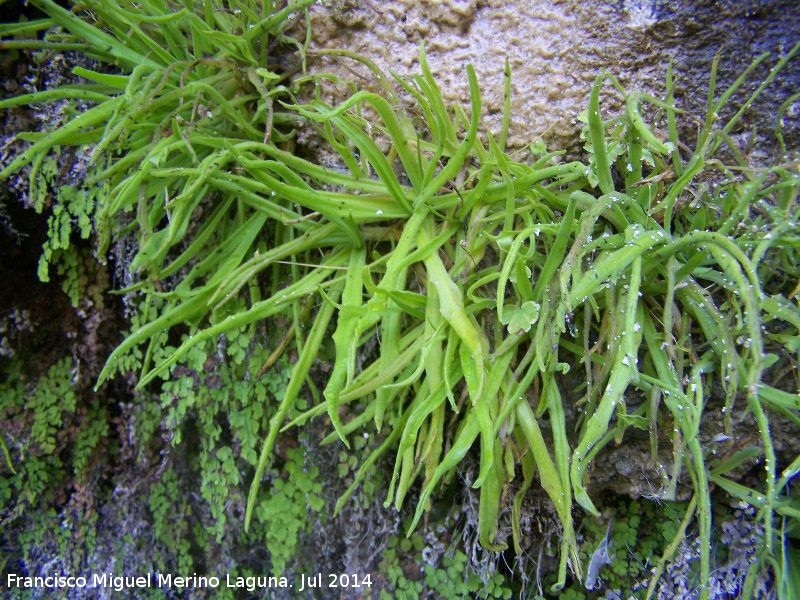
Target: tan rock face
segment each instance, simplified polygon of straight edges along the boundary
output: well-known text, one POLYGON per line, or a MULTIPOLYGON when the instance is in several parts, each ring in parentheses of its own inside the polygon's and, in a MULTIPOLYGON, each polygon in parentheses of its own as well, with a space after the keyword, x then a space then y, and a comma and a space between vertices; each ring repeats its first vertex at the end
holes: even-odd
MULTIPOLYGON (((331 0, 312 9, 313 49, 346 49, 370 59, 382 69, 406 76, 417 75, 419 43, 424 41, 431 68, 448 102, 459 102, 468 109, 468 88, 464 65, 472 62, 478 75, 483 101, 484 123, 497 135, 503 118, 503 67, 507 58, 513 75, 509 147, 520 148, 540 137, 552 148, 574 145, 578 128, 574 118, 587 105, 590 85, 602 68, 616 76, 625 87, 663 95, 666 66, 673 59, 678 80, 676 99, 691 110, 690 119, 702 119, 711 61, 718 50, 722 52, 719 85, 729 83, 763 50, 773 50, 775 56, 764 63, 773 65, 781 51, 788 50, 800 37, 791 30, 800 30, 800 6, 792 2, 766 2, 751 10, 748 2, 660 2, 656 0, 624 0, 612 2, 588 2, 577 0, 331 0)), ((800 77, 800 68, 791 66, 768 98, 768 106, 755 113, 751 122, 761 122, 760 132, 773 129, 775 112, 800 77)), ((366 68, 351 59, 326 57, 312 61, 312 71, 333 73, 347 80, 357 79, 362 87, 375 78, 366 68)), ((609 84, 604 90, 603 109, 614 110, 622 98, 609 84)), ((334 101, 343 99, 348 92, 342 87, 328 99, 334 101)), ((785 124, 789 132, 800 127, 796 120, 785 124)), ((766 68, 753 79, 766 76, 766 68)))

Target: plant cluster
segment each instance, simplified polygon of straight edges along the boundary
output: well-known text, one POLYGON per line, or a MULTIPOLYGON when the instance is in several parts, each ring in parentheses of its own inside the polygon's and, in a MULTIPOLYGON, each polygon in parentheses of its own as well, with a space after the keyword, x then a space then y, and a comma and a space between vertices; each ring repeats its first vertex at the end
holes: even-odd
POLYGON ((0 441, 4 456, 4 475, 0 480, 0 518, 8 530, 20 527, 21 535, 22 560, 28 563, 45 541, 53 538, 61 550, 61 566, 69 569, 81 564, 93 551, 98 510, 87 490, 102 467, 104 451, 109 447, 110 418, 104 406, 86 401, 86 396, 73 390, 74 362, 66 357, 53 365, 36 382, 26 383, 20 375, 21 362, 14 359, 5 374, 7 379, 0 386, 0 420, 3 424, 0 441), (70 497, 69 507, 60 515, 60 526, 53 530, 52 523, 57 514, 54 509, 70 497), (85 542, 83 548, 74 553, 65 551, 75 537, 85 542))
MULTIPOLYGON (((791 570, 785 536, 796 533, 799 511, 787 485, 800 469, 800 456, 779 465, 771 440, 768 410, 799 423, 800 398, 762 380, 767 367, 792 372, 800 342, 800 310, 797 305, 798 171, 785 157, 772 166, 752 165, 732 137, 745 112, 800 47, 780 58, 765 81, 730 115, 727 106, 765 55, 720 95, 712 68, 707 115, 696 140, 679 139, 671 67, 663 97, 627 91, 610 73, 597 76, 583 120, 588 162, 564 162, 561 155, 534 143, 530 163, 506 149, 511 73, 506 66, 504 124, 498 135, 480 131, 481 101, 476 72, 468 65, 470 106, 447 106, 420 49, 421 75, 403 79, 343 50, 327 52, 369 66, 383 93, 357 91, 335 108, 322 101, 326 87, 341 82, 325 74, 289 81, 290 69, 271 59, 274 44, 294 44, 305 62, 306 46, 284 33, 292 14, 302 15, 313 2, 302 0, 280 9, 271 2, 187 3, 179 11, 157 2, 109 4, 86 0, 91 21, 48 0, 34 0, 51 18, 2 29, 4 36, 45 31, 45 48, 74 47, 122 71, 117 75, 75 69, 89 84, 72 84, 0 103, 0 107, 65 98, 89 99, 96 104, 34 140, 0 172, 2 179, 31 164, 31 183, 54 149, 74 143, 92 146, 85 190, 66 190, 55 204, 49 248, 62 247, 64 229, 93 226, 102 260, 113 238, 136 237, 130 285, 120 292, 135 300, 130 332, 108 359, 97 385, 136 369, 139 389, 158 389, 166 427, 179 438, 189 410, 198 414, 202 496, 212 505, 217 537, 224 529, 228 496, 243 479, 239 455, 254 472, 244 519, 270 522, 272 502, 315 498, 313 479, 294 469, 291 482, 260 490, 262 477, 274 463, 279 432, 325 414, 335 434, 348 448, 367 426, 381 437, 336 505, 337 513, 379 459, 390 450, 396 455, 385 504, 400 509, 416 481, 422 488, 407 533, 411 535, 443 482, 450 482, 474 446, 479 452, 479 539, 485 550, 502 551, 509 545, 497 522, 502 508, 510 509, 512 543, 519 552, 521 501, 537 475, 563 526, 560 564, 552 590, 566 586, 568 568, 582 581, 587 567, 573 524, 573 506, 600 515, 585 485, 596 454, 631 428, 647 432, 656 465, 665 436, 674 454, 660 496, 672 498, 684 470, 695 488, 678 536, 657 566, 653 587, 696 514, 700 543, 699 591, 706 599, 711 585, 711 484, 759 510, 764 550, 749 568, 743 594, 752 591, 760 569, 772 569, 778 582, 791 570), (756 419, 761 444, 713 460, 701 445, 700 428, 716 382, 724 390, 725 435, 731 436, 733 408, 741 396, 756 419), (292 152, 296 124, 312 125, 338 154, 343 169, 323 167, 292 152), (280 394, 270 390, 262 377, 290 346, 297 356, 280 394), (749 488, 725 475, 756 455, 764 459, 763 485, 749 488), (329 336, 336 357, 321 393, 311 375, 329 336), (600 98, 607 80, 624 101, 624 112, 602 118, 600 98), (264 322, 285 323, 276 352, 265 349, 264 322), (585 383, 565 397, 559 377, 581 369, 585 383), (315 99, 303 105, 295 96, 302 83, 314 85, 315 99), (573 432, 567 430, 566 403, 581 415, 573 432), (306 411, 298 403, 305 385, 314 402, 306 411)), ((272 546, 274 567, 286 561, 272 546)))
POLYGON ((463 551, 455 550, 433 560, 425 538, 421 533, 416 533, 405 539, 393 535, 389 540, 389 547, 382 553, 381 571, 385 576, 388 586, 380 591, 380 600, 388 600, 395 598, 409 600, 417 600, 423 598, 431 598, 451 600, 471 598, 490 599, 494 598, 508 600, 512 595, 512 590, 502 573, 492 573, 485 581, 477 574, 469 571, 469 558, 463 551))
MULTIPOLYGON (((560 593, 577 599, 607 597, 611 595, 624 598, 644 598, 647 593, 647 588, 654 563, 676 536, 687 507, 687 502, 644 503, 640 501, 629 501, 617 506, 614 512, 606 510, 603 519, 585 519, 582 523, 582 531, 576 535, 582 540, 580 555, 584 564, 589 565, 608 534, 607 547, 609 563, 597 562, 601 566, 590 591, 579 581, 575 581, 560 593)), ((690 578, 697 575, 699 553, 693 556, 694 561, 691 565, 695 570, 688 574, 690 578)), ((546 584, 555 579, 553 574, 544 577, 541 590, 548 594, 546 584)))
MULTIPOLYGON (((288 454, 290 461, 286 463, 287 479, 276 479, 273 486, 273 493, 259 504, 256 510, 257 519, 265 525, 267 533, 267 544, 273 565, 278 573, 282 573, 287 562, 294 557, 299 533, 311 524, 310 510, 319 513, 324 508, 324 500, 320 495, 322 489, 320 484, 315 482, 319 472, 317 467, 313 467, 307 471, 303 468, 302 450, 290 450, 288 454)), ((324 515, 319 514, 317 518, 324 521, 324 515)))

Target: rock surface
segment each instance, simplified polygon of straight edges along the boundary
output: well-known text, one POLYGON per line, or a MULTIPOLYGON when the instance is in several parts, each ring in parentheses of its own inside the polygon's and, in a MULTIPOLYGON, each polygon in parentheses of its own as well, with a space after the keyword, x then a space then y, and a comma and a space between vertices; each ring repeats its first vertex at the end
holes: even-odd
MULTIPOLYGON (((578 128, 575 118, 587 105, 591 84, 603 68, 618 78, 623 86, 663 96, 667 65, 673 60, 677 83, 676 103, 688 112, 687 122, 703 121, 712 60, 721 53, 717 89, 722 91, 762 52, 772 52, 743 89, 728 105, 734 111, 767 75, 770 67, 800 39, 800 4, 787 0, 738 2, 626 0, 587 3, 575 0, 389 0, 378 3, 367 0, 335 0, 313 8, 313 49, 347 49, 369 58, 380 67, 408 77, 419 73, 418 48, 424 40, 428 61, 447 101, 470 104, 464 66, 472 62, 478 75, 484 104, 484 122, 497 135, 502 122, 504 61, 508 59, 512 72, 510 147, 520 148, 540 137, 551 147, 564 148, 576 143, 578 128)), ((795 61, 783 70, 748 116, 747 123, 772 140, 778 108, 797 89, 800 78, 800 62, 795 61)), ((312 64, 312 72, 331 72, 345 79, 353 79, 354 72, 373 80, 367 69, 348 58, 327 57, 312 64)), ((796 101, 787 109, 784 124, 788 147, 797 147, 800 124, 800 102, 796 101)), ((619 106, 622 97, 607 83, 602 105, 607 111, 619 106)), ((690 147, 693 132, 690 128, 683 134, 690 147)))

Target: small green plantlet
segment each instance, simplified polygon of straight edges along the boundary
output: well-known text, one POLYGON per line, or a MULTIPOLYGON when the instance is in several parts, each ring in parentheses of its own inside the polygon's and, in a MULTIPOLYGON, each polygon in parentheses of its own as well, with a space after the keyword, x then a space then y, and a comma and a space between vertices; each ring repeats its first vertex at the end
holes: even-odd
POLYGON ((528 332, 533 325, 538 321, 540 308, 539 304, 533 301, 527 301, 520 306, 512 305, 507 305, 504 310, 504 314, 501 320, 502 324, 507 325, 509 334, 521 335, 528 332))

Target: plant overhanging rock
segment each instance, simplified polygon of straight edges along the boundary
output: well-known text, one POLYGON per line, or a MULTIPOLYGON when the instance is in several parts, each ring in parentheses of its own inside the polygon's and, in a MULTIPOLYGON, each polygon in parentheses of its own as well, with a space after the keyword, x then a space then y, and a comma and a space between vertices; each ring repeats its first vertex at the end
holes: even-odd
MULTIPOLYGON (((279 6, 252 2, 183 4, 86 1, 71 12, 48 0, 32 0, 49 18, 0 28, 7 47, 79 50, 108 67, 104 72, 74 69, 84 81, 0 102, 0 108, 77 98, 91 106, 72 113, 52 131, 27 134, 0 174, 3 181, 26 170, 31 202, 54 213, 43 262, 63 260, 74 230, 94 236, 98 260, 105 262, 110 244, 135 238, 135 255, 127 269, 133 280, 123 291, 132 307, 130 331, 110 356, 95 387, 138 370, 137 389, 161 392, 168 427, 179 431, 188 411, 235 400, 226 416, 237 442, 220 433, 200 441, 208 461, 202 496, 219 507, 245 471, 251 482, 244 519, 271 523, 284 497, 321 509, 316 473, 301 471, 302 455, 284 452, 291 478, 268 489, 261 479, 273 464, 282 431, 325 416, 332 427, 324 442, 350 446, 365 432, 378 438, 334 508, 338 513, 383 454, 395 455, 384 504, 401 509, 413 485, 422 489, 407 531, 410 536, 439 490, 474 448, 479 451, 479 540, 484 549, 500 552, 509 545, 498 529, 498 513, 511 506, 511 544, 521 553, 520 507, 535 480, 553 504, 563 530, 555 592, 587 573, 573 519, 575 504, 589 516, 601 514, 585 483, 598 451, 636 429, 646 432, 657 465, 665 429, 674 464, 662 467, 661 498, 672 499, 684 469, 695 490, 685 518, 696 515, 699 531, 699 595, 707 599, 711 585, 712 485, 757 509, 763 549, 743 580, 743 595, 752 590, 759 570, 771 570, 777 583, 791 567, 781 558, 800 515, 787 483, 800 471, 800 456, 780 465, 770 438, 770 411, 799 423, 800 397, 765 382, 763 373, 778 362, 795 366, 800 339, 800 310, 797 305, 798 169, 783 155, 772 165, 751 165, 730 137, 750 105, 800 48, 800 43, 779 59, 770 75, 731 116, 721 117, 753 67, 720 94, 712 70, 706 118, 696 140, 679 140, 672 68, 668 68, 663 98, 624 89, 611 73, 599 73, 581 119, 588 161, 563 162, 561 154, 533 144, 531 163, 506 150, 511 72, 506 65, 506 111, 500 135, 482 131, 480 84, 469 65, 470 106, 446 106, 420 47, 420 74, 412 79, 393 76, 342 50, 339 57, 367 64, 384 93, 359 91, 335 108, 321 101, 323 87, 342 83, 325 75, 299 75, 272 56, 276 44, 295 46, 305 67, 307 45, 285 33, 290 22, 301 23, 314 0, 279 6), (761 445, 716 458, 704 450, 698 433, 715 383, 724 390, 724 435, 731 435, 733 407, 743 400, 756 419, 761 445), (52 190, 40 173, 55 152, 68 145, 87 149, 87 166, 82 189, 52 190), (314 127, 340 158, 341 170, 321 166, 293 152, 296 124, 314 127), (758 454, 766 465, 760 486, 749 487, 725 475, 758 454), (278 396, 263 378, 282 353, 293 349, 296 358, 278 396), (624 97, 625 111, 603 116, 601 96, 612 92, 624 97), (584 383, 565 396, 562 375, 582 369, 584 383), (321 391, 312 377, 318 359, 331 365, 321 391), (266 323, 283 323, 282 340, 268 335, 266 323), (579 413, 576 431, 568 431, 565 410, 579 413), (297 98, 309 87, 318 98, 305 103, 297 98), (264 352, 270 338, 279 350, 264 352)), ((656 568, 650 595, 679 541, 678 536, 656 568)), ((288 559, 267 541, 276 567, 288 559)), ((227 513, 216 510, 218 539, 227 513)), ((293 521, 305 528, 306 508, 293 521)))

